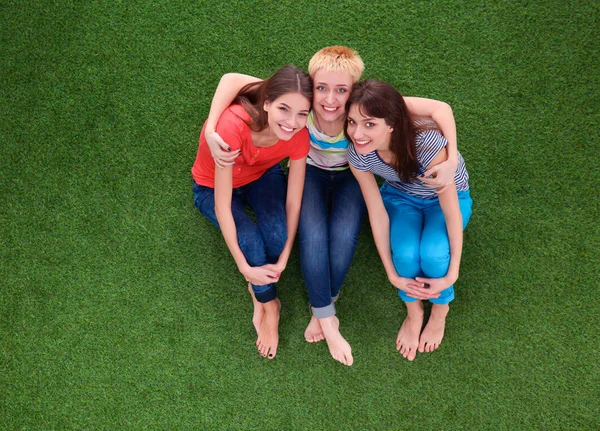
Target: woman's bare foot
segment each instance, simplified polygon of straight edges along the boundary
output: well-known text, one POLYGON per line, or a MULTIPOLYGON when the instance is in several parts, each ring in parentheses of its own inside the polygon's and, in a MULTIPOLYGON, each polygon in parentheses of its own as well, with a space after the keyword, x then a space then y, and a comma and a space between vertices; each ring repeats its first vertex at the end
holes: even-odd
POLYGON ((318 319, 322 328, 325 339, 328 345, 329 350, 333 358, 345 365, 350 366, 353 364, 353 357, 351 352, 352 350, 348 342, 344 339, 339 330, 339 320, 335 315, 326 318, 318 319))
POLYGON ((320 341, 325 339, 321 325, 318 318, 311 316, 311 319, 306 329, 304 334, 306 341, 312 343, 320 341))
POLYGON ((421 299, 413 302, 406 302, 407 312, 407 316, 399 330, 396 342, 396 348, 403 357, 411 361, 415 358, 419 344, 419 336, 422 327, 424 316, 423 306, 421 299))
POLYGON ((279 338, 278 337, 278 326, 280 314, 280 307, 281 307, 279 299, 275 299, 263 304, 264 313, 261 325, 258 331, 258 338, 256 342, 260 355, 273 360, 277 352, 279 338))
POLYGON ((260 327, 261 327, 264 314, 264 309, 263 304, 258 301, 255 296, 254 292, 252 288, 251 283, 248 283, 248 289, 252 298, 254 308, 252 322, 258 335, 260 327))
POLYGON ((427 323, 420 337, 418 349, 419 352, 431 352, 437 349, 441 343, 444 335, 446 317, 449 310, 449 304, 433 304, 431 310, 431 314, 427 323))

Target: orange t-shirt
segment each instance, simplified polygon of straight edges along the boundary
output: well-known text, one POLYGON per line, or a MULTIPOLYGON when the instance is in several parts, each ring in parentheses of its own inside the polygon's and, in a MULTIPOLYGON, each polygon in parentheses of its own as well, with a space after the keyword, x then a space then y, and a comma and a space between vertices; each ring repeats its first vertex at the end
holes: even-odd
MULTIPOLYGON (((251 137, 251 129, 244 121, 250 121, 250 116, 241 105, 232 105, 225 110, 219 119, 216 131, 233 150, 241 149, 241 154, 235 159, 235 163, 232 167, 233 188, 240 187, 258 179, 266 170, 288 157, 294 160, 301 159, 307 156, 310 148, 309 134, 306 127, 299 131, 288 141, 280 140, 274 145, 267 148, 254 146, 251 137)), ((195 162, 191 171, 195 182, 200 185, 214 188, 215 164, 205 139, 203 126, 199 142, 199 146, 195 162)))

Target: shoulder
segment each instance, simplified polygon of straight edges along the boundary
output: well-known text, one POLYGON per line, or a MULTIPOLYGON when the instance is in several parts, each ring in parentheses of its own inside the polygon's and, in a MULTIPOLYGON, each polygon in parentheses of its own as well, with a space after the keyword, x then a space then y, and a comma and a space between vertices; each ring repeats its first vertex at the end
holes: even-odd
POLYGON ((303 143, 304 142, 309 143, 310 137, 308 129, 304 127, 294 135, 293 138, 294 139, 298 141, 303 143))
POLYGON ((246 125, 246 121, 250 121, 250 116, 242 106, 235 104, 237 105, 232 105, 225 109, 221 115, 218 122, 217 129, 220 125, 222 127, 229 127, 237 125, 246 125))
POLYGON ((367 162, 366 161, 366 157, 359 154, 354 147, 354 146, 351 142, 348 147, 348 160, 351 165, 356 168, 360 170, 368 170, 367 162))

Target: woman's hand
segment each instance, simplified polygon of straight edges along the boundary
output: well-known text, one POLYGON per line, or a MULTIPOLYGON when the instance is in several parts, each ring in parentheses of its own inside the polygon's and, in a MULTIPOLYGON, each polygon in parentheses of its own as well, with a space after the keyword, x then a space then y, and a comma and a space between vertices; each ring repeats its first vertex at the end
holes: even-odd
POLYGON ((230 147, 220 136, 215 130, 211 132, 205 132, 205 138, 210 150, 216 165, 222 169, 223 169, 227 166, 234 164, 234 159, 238 157, 241 151, 239 150, 231 151, 230 147))
POLYGON ((438 193, 442 192, 453 183, 455 174, 458 164, 458 160, 453 159, 449 159, 432 167, 423 174, 419 179, 428 186, 436 189, 438 193))
POLYGON ((413 279, 402 277, 398 275, 390 277, 390 282, 398 289, 403 291, 410 297, 418 299, 427 300, 439 297, 439 292, 433 292, 429 289, 425 288, 423 282, 413 279))
POLYGON ((247 281, 257 286, 270 284, 278 281, 280 273, 267 268, 266 269, 267 265, 257 267, 250 267, 241 273, 247 281))
POLYGON ((262 268, 275 272, 277 275, 278 280, 286 267, 286 265, 278 262, 275 264, 267 264, 262 266, 262 268))
POLYGON ((456 281, 458 277, 451 277, 447 274, 445 277, 437 278, 430 278, 416 277, 416 281, 425 285, 427 290, 428 291, 433 294, 438 294, 453 285, 456 281))

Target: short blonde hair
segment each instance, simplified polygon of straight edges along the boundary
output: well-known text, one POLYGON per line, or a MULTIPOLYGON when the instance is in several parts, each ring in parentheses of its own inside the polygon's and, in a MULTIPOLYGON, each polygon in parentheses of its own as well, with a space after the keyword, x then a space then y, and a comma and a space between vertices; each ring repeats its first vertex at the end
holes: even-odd
POLYGON ((329 46, 321 49, 310 59, 308 70, 311 78, 314 78, 316 72, 321 69, 336 72, 344 72, 351 75, 354 83, 358 82, 364 70, 364 64, 361 58, 355 50, 344 46, 329 46))

